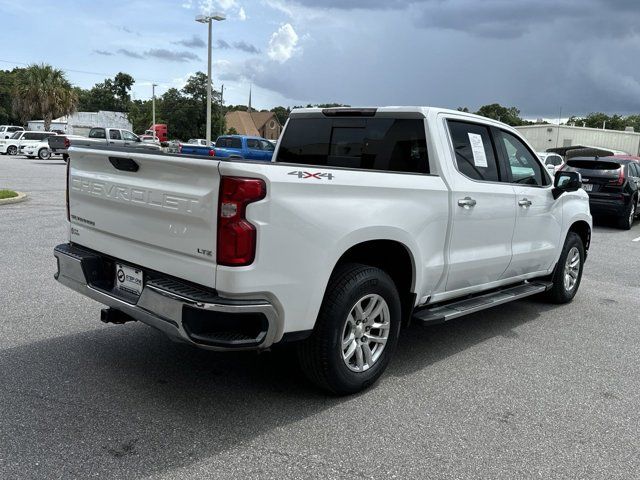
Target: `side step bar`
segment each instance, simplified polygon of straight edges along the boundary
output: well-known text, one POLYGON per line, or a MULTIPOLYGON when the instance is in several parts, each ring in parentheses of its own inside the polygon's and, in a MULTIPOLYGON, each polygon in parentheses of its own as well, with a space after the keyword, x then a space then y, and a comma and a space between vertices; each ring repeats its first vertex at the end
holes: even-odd
POLYGON ((524 298, 533 295, 547 291, 552 287, 552 282, 541 281, 538 280, 497 290, 471 297, 431 307, 427 307, 414 311, 412 321, 427 325, 442 323, 456 318, 490 308, 499 305, 524 298))

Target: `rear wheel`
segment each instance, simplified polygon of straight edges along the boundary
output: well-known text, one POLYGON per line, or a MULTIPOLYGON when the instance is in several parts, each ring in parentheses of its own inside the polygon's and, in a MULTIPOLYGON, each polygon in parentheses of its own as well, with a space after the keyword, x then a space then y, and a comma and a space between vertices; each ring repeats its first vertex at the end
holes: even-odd
POLYGON ((637 200, 636 198, 632 198, 626 211, 624 215, 620 217, 618 222, 621 229, 628 230, 632 227, 636 214, 636 206, 637 200))
POLYGON ((400 328, 401 308, 398 292, 393 281, 383 270, 359 264, 348 264, 339 268, 331 278, 312 336, 298 346, 298 354, 302 368, 310 380, 320 387, 340 395, 352 394, 367 388, 378 379, 386 368, 395 349, 400 328))
POLYGON ((546 296, 549 301, 559 304, 567 303, 572 301, 578 290, 581 280, 585 257, 584 245, 581 238, 575 232, 570 232, 566 238, 564 246, 554 273, 551 278, 553 285, 551 289, 546 292, 546 296))
POLYGON ((51 155, 51 154, 48 148, 41 148, 38 152, 38 158, 44 160, 49 159, 51 155))

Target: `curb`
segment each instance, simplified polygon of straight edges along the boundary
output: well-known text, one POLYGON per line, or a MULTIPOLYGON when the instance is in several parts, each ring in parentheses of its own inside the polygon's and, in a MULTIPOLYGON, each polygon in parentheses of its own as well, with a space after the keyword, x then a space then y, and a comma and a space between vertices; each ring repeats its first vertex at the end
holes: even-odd
POLYGON ((29 196, 25 193, 21 192, 16 192, 19 196, 5 199, 0 199, 0 206, 10 204, 20 203, 25 201, 28 200, 29 196))

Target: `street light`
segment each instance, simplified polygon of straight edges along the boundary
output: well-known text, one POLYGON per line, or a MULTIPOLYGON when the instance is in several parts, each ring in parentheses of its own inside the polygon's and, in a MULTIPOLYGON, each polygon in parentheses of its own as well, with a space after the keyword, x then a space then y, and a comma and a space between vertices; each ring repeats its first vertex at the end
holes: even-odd
POLYGON ((225 15, 221 13, 217 13, 212 15, 197 15, 195 19, 198 23, 208 24, 208 62, 207 85, 207 107, 206 130, 206 139, 207 145, 211 145, 211 122, 212 94, 211 90, 212 80, 211 76, 212 62, 212 21, 222 21, 226 19, 225 15))

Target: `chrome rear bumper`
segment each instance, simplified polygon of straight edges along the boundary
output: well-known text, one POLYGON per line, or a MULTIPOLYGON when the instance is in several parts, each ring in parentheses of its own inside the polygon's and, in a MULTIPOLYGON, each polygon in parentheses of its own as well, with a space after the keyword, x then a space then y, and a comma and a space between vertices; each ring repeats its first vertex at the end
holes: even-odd
POLYGON ((173 339, 211 350, 252 350, 265 349, 271 346, 279 329, 279 319, 276 309, 266 300, 237 300, 218 297, 214 292, 153 272, 145 272, 146 279, 141 295, 137 298, 118 292, 113 286, 114 271, 110 267, 116 259, 111 259, 96 252, 70 244, 61 244, 54 249, 54 255, 57 259, 58 270, 54 278, 64 285, 92 299, 162 331, 173 339))

